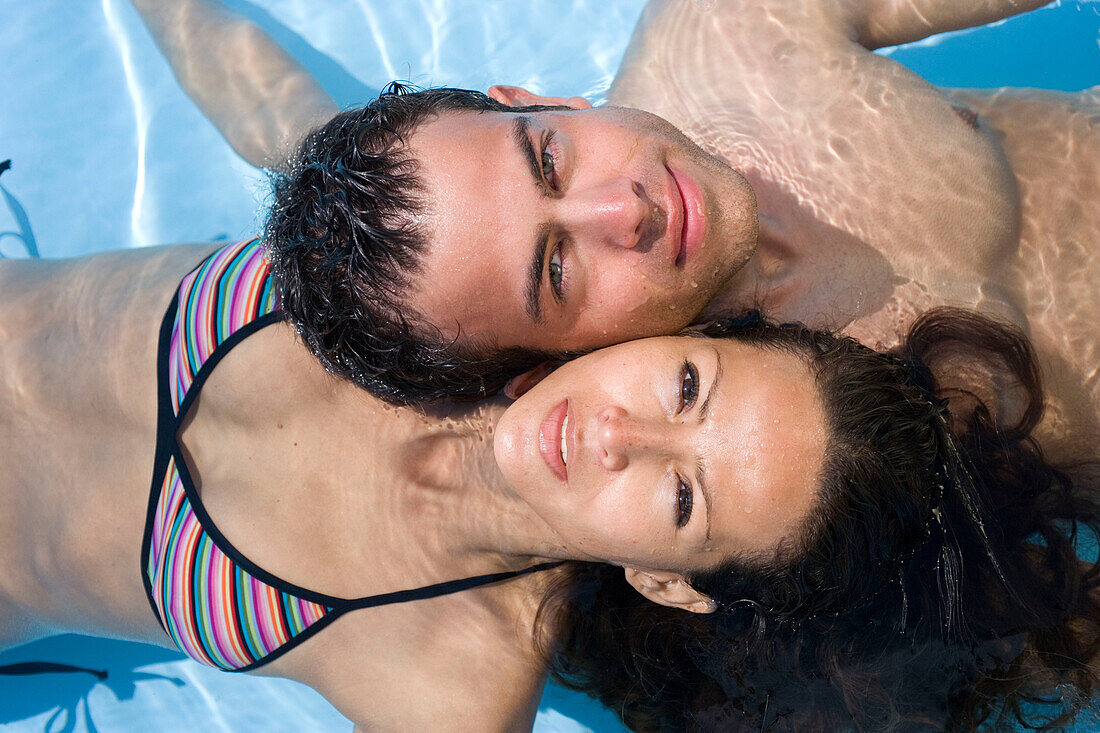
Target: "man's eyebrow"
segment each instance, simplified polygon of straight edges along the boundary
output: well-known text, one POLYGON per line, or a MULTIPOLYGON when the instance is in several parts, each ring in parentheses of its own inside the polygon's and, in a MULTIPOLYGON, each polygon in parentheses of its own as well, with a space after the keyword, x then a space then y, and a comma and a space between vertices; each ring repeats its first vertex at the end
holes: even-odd
MULTIPOLYGON (((537 324, 543 323, 544 319, 541 306, 541 292, 546 252, 551 229, 544 223, 539 228, 534 239, 532 258, 529 265, 526 280, 525 310, 532 321, 537 324)), ((538 156, 531 140, 530 127, 530 117, 526 115, 516 115, 512 121, 510 136, 528 165, 531 175, 541 194, 546 195, 546 186, 538 156)))
POLYGON ((548 225, 541 224, 538 229, 535 238, 533 255, 528 268, 525 303, 525 309, 528 315, 537 325, 544 322, 541 304, 541 292, 545 254, 547 250, 547 241, 551 231, 548 225))
POLYGON ((526 115, 516 115, 512 122, 511 136, 519 151, 528 164, 532 178, 542 191, 544 183, 540 161, 531 140, 530 129, 530 118, 526 115))
MULTIPOLYGON (((706 465, 701 458, 696 461, 696 479, 704 498, 707 511, 706 541, 710 542, 712 507, 711 494, 706 481, 706 465)), ((719 351, 715 347, 715 373, 706 397, 700 407, 698 421, 701 425, 705 420, 708 413, 711 400, 718 391, 720 381, 723 375, 723 369, 719 351)))

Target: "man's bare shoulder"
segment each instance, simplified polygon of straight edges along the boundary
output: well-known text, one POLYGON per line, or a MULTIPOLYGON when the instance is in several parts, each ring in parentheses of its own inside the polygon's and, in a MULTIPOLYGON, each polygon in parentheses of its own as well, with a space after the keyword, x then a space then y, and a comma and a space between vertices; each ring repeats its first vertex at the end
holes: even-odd
POLYGON ((915 41, 938 33, 986 24, 1045 5, 1049 0, 990 0, 980 3, 960 3, 953 0, 773 0, 764 4, 753 0, 650 0, 642 13, 608 97, 612 103, 658 111, 672 104, 668 98, 673 88, 720 88, 722 78, 729 79, 735 74, 748 74, 754 84, 765 83, 772 91, 806 76, 802 60, 814 64, 812 78, 825 83, 831 70, 841 73, 852 58, 870 57, 869 51, 880 47, 915 41))
POLYGON ((763 4, 746 0, 651 0, 639 20, 607 98, 613 104, 643 108, 665 116, 684 104, 683 94, 696 99, 711 94, 727 110, 731 104, 751 105, 752 99, 740 93, 727 95, 723 92, 755 87, 761 89, 778 89, 806 78, 806 71, 812 67, 820 74, 823 64, 836 64, 837 57, 857 50, 845 8, 856 0, 827 4, 812 2, 780 2, 763 4))

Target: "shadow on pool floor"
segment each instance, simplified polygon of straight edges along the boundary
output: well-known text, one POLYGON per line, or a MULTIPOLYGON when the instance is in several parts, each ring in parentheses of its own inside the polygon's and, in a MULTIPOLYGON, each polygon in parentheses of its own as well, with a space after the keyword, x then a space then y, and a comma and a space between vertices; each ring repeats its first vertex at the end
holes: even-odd
POLYGON ((50 731, 73 731, 78 717, 82 717, 87 730, 93 733, 97 730, 88 707, 88 696, 97 685, 107 687, 120 702, 133 699, 138 684, 166 682, 177 687, 184 687, 185 681, 175 677, 140 671, 140 667, 183 659, 181 654, 145 644, 67 634, 46 638, 0 653, 0 666, 30 661, 52 662, 107 671, 107 677, 102 680, 87 672, 58 672, 20 676, 7 676, 0 678, 0 725, 20 721, 54 711, 44 729, 50 731), (61 728, 53 728, 60 719, 65 721, 61 728))

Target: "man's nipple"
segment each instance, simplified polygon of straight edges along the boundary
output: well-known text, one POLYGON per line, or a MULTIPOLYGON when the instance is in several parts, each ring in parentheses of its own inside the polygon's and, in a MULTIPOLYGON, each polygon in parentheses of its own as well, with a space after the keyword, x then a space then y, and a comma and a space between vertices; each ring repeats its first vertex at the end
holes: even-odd
POLYGON ((972 129, 977 130, 979 126, 978 123, 978 115, 976 111, 967 107, 955 105, 952 105, 952 108, 959 117, 972 129))

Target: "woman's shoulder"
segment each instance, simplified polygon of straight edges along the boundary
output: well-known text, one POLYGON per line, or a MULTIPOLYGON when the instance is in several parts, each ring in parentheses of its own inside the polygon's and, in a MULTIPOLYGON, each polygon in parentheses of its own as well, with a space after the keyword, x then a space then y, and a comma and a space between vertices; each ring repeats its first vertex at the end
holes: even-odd
MULTIPOLYGON (((346 709, 337 704, 347 716, 366 729, 420 730, 527 731, 532 729, 545 681, 545 675, 541 670, 517 668, 498 656, 472 653, 466 658, 453 656, 444 670, 430 669, 420 670, 402 680, 394 679, 386 686, 392 688, 383 703, 365 710, 358 695, 356 705, 346 709)), ((377 683, 371 682, 363 686, 377 689, 377 683)))
POLYGON ((447 730, 496 731, 531 730, 546 677, 546 664, 530 646, 516 639, 517 621, 499 616, 477 601, 478 591, 425 601, 368 609, 352 613, 273 664, 273 672, 307 682, 364 730, 447 730))

